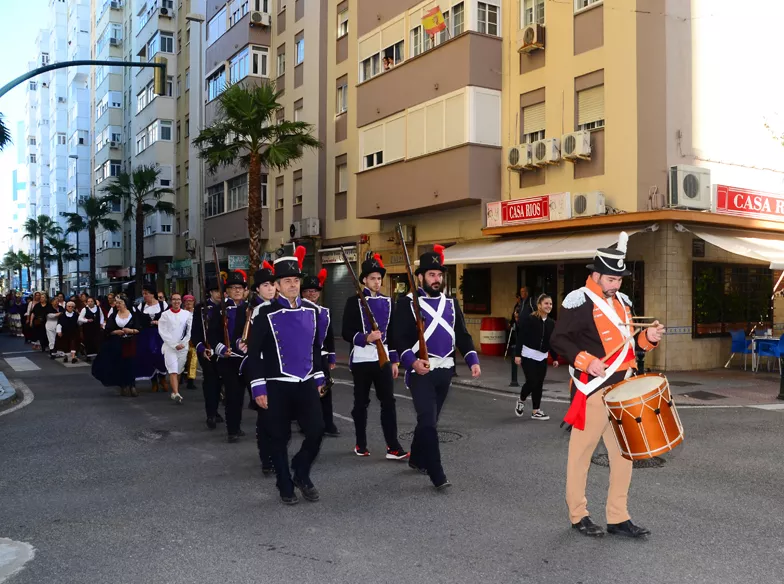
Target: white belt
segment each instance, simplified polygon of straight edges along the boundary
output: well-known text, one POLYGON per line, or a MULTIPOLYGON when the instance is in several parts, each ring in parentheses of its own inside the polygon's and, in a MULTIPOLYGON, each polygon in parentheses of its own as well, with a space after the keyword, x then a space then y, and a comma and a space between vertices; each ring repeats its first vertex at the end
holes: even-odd
POLYGON ((285 377, 267 378, 265 382, 273 381, 277 381, 291 383, 298 383, 310 380, 315 377, 315 374, 311 374, 305 378, 285 377))
POLYGON ((445 357, 429 356, 428 360, 430 365, 430 369, 451 368, 455 366, 455 362, 453 356, 445 357))

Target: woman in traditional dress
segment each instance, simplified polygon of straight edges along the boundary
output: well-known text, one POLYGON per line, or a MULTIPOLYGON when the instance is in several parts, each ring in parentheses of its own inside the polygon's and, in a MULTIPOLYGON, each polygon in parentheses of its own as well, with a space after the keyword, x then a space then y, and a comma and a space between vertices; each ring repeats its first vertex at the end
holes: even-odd
POLYGON ((80 342, 78 316, 76 309, 76 305, 74 301, 69 300, 66 304, 65 311, 58 316, 56 330, 57 338, 55 346, 57 350, 65 355, 63 361, 64 363, 68 363, 70 353, 70 362, 73 364, 77 362, 76 353, 79 347, 80 342))
POLYGON ((24 319, 24 324, 23 329, 26 343, 32 343, 34 350, 38 350, 40 347, 36 338, 35 339, 33 324, 33 309, 40 299, 40 292, 36 292, 28 298, 24 319))
POLYGON ((105 338, 100 350, 92 365, 92 375, 106 387, 119 387, 121 396, 139 396, 135 387, 135 362, 137 337, 141 327, 138 314, 130 311, 128 305, 129 301, 124 295, 118 295, 115 299, 114 313, 106 320, 105 331, 105 338))
POLYGON ((59 315, 65 310, 64 306, 61 306, 59 302, 59 296, 55 296, 50 303, 51 310, 46 314, 46 333, 49 350, 50 358, 54 359, 58 356, 56 344, 56 338, 59 315))
POLYGON ((49 350, 49 343, 46 328, 47 316, 52 312, 56 312, 49 300, 47 293, 41 292, 39 296, 39 302, 33 307, 32 314, 33 335, 39 347, 42 352, 49 350))
POLYGON ((136 311, 141 327, 141 332, 137 342, 136 380, 151 380, 152 389, 155 393, 159 388, 168 392, 166 377, 167 371, 162 351, 163 342, 158 331, 158 321, 162 313, 168 309, 168 304, 164 301, 158 299, 154 288, 146 285, 143 289, 143 300, 138 306, 136 311))
POLYGON ((10 321, 9 325, 10 329, 10 334, 13 336, 19 337, 23 336, 22 329, 22 319, 25 308, 22 303, 21 294, 17 292, 11 304, 9 311, 10 317, 10 321))
POLYGON ((89 363, 98 354, 104 334, 105 319, 103 314, 99 307, 97 306, 93 297, 87 297, 86 301, 86 305, 80 312, 78 321, 82 329, 82 336, 85 353, 85 361, 89 363))

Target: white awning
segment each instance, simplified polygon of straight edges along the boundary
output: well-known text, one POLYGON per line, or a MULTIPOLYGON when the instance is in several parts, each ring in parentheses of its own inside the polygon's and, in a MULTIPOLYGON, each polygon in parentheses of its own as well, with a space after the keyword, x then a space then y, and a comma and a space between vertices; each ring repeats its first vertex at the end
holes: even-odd
POLYGON ((778 234, 755 233, 700 226, 681 225, 677 224, 676 229, 680 231, 688 231, 707 242, 733 254, 768 262, 771 269, 777 270, 784 269, 784 238, 778 234))
MULTIPOLYGON (((617 242, 621 229, 609 231, 601 231, 518 238, 505 237, 461 243, 446 248, 444 252, 446 264, 475 264, 586 259, 593 259, 598 248, 609 247, 617 242)), ((647 227, 634 227, 624 229, 630 236, 641 231, 657 230, 658 224, 647 227)))

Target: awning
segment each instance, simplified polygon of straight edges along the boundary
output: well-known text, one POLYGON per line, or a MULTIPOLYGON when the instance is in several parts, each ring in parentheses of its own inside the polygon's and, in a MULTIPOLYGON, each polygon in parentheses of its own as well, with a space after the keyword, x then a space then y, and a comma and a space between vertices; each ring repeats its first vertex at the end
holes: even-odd
POLYGON ((781 235, 752 232, 736 231, 726 229, 676 224, 676 229, 681 232, 688 231, 707 242, 733 254, 768 262, 770 269, 779 270, 784 268, 784 242, 781 235))
MULTIPOLYGON (((507 237, 460 243, 445 249, 445 264, 475 264, 586 259, 593 259, 598 248, 609 247, 617 242, 621 230, 550 235, 524 238, 511 238, 507 237)), ((630 236, 641 231, 655 231, 659 226, 655 224, 647 227, 641 226, 624 229, 630 236)))

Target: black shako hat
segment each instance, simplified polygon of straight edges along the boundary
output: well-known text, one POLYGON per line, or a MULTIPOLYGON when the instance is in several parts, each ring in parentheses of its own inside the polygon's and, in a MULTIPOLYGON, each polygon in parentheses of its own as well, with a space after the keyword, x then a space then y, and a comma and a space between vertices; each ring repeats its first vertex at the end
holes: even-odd
POLYGON ((448 269, 444 264, 444 256, 443 252, 445 248, 441 245, 434 245, 434 248, 432 252, 428 252, 420 256, 419 265, 416 271, 416 274, 424 274, 428 271, 437 270, 444 272, 448 269))
POLYGON ((253 280, 253 284, 254 288, 258 288, 258 286, 264 283, 273 283, 275 279, 274 267, 265 260, 263 263, 261 268, 255 272, 253 280))
POLYGON ((309 290, 313 290, 322 291, 325 282, 327 277, 327 271, 323 267, 317 276, 308 276, 304 277, 301 287, 301 291, 309 290))
POLYGON ((209 292, 213 290, 220 290, 217 278, 211 278, 207 281, 206 285, 207 289, 206 291, 209 292))
POLYGON ((296 277, 301 278, 305 275, 302 272, 302 267, 306 251, 303 246, 298 246, 295 251, 293 256, 286 256, 276 259, 274 263, 274 271, 276 280, 288 277, 296 277))
POLYGON ((381 258, 378 254, 374 254, 371 258, 366 259, 361 266, 361 272, 359 278, 362 282, 366 277, 372 273, 379 273, 383 279, 386 273, 386 270, 381 258))
POLYGON ((625 261, 625 257, 627 249, 628 235, 626 232, 621 232, 619 236, 618 242, 615 248, 601 248, 597 249, 593 263, 586 266, 591 272, 596 272, 602 275, 623 276, 628 276, 632 273, 626 268, 625 261))
POLYGON ((225 284, 225 289, 231 286, 236 285, 240 285, 246 288, 247 287, 247 283, 243 275, 237 272, 230 272, 227 276, 225 284))

